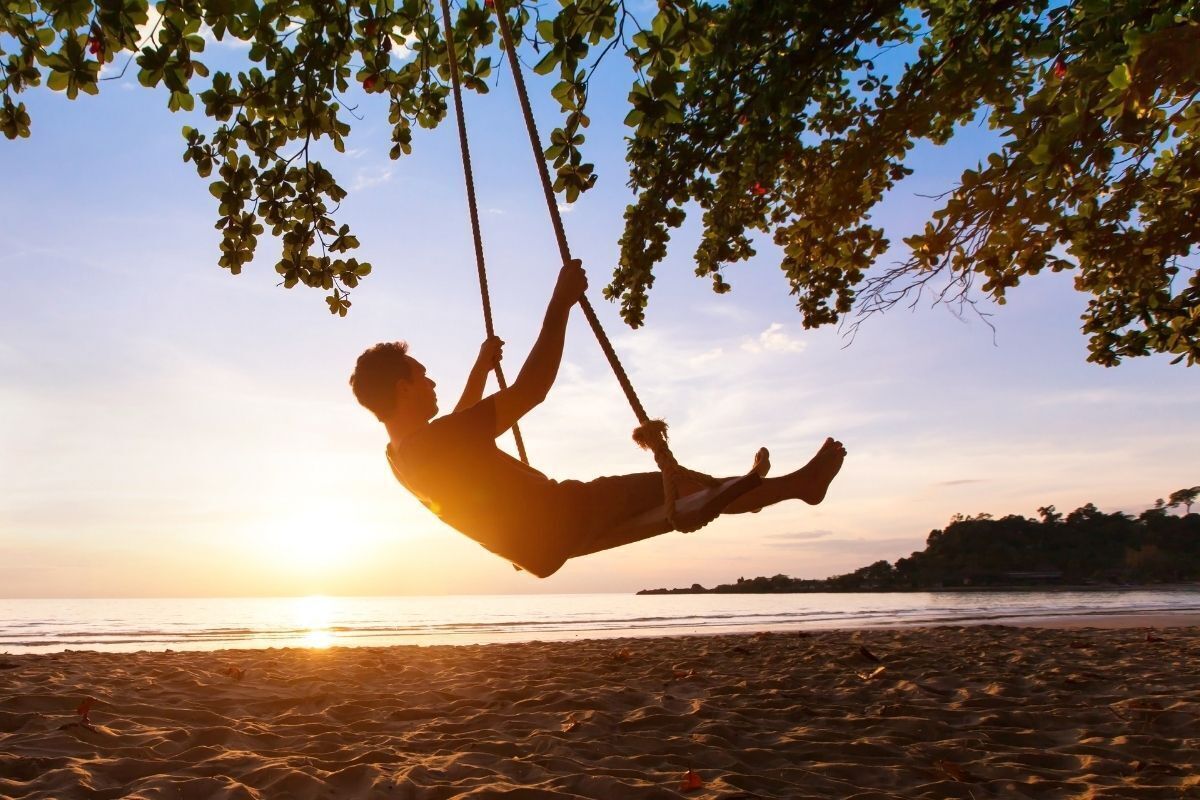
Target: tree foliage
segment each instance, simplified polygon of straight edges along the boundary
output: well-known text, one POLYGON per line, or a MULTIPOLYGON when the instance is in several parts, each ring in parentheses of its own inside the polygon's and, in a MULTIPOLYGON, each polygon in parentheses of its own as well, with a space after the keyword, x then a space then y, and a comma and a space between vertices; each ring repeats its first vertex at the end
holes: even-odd
POLYGON ((1170 494, 1168 500, 1169 507, 1173 508, 1183 505, 1185 509, 1185 513, 1190 513, 1191 507, 1200 496, 1200 486, 1194 486, 1174 491, 1170 494))
POLYGON ((1193 362, 1200 354, 1200 277, 1183 262, 1200 239, 1200 147, 1197 143, 1200 27, 1193 2, 1020 2, 1014 0, 800 3, 745 0, 714 16, 713 51, 693 57, 686 70, 659 71, 650 84, 677 112, 651 135, 635 137, 628 148, 638 200, 629 211, 614 291, 623 297, 627 319, 639 322, 654 264, 691 201, 704 210, 704 236, 696 255, 697 273, 711 276, 718 292, 727 289, 723 268, 754 253, 750 233, 769 231, 784 253, 783 265, 807 327, 837 321, 861 297, 863 311, 880 310, 933 287, 939 298, 970 301, 973 286, 1002 304, 1009 289, 1042 270, 1074 272, 1076 288, 1091 296, 1082 326, 1090 338, 1091 360, 1111 366, 1126 357, 1166 351, 1193 362), (951 186, 923 230, 904 240, 910 252, 896 268, 867 272, 892 245, 869 216, 886 192, 911 171, 908 161, 917 142, 945 143, 965 126, 985 121, 997 140, 996 148, 951 186))
MULTIPOLYGON (((696 208, 704 221, 695 272, 726 292, 728 267, 754 255, 754 236, 768 233, 782 249, 784 269, 806 327, 838 322, 856 305, 866 315, 931 291, 941 300, 971 303, 981 294, 1003 304, 1008 291, 1039 271, 1066 271, 1089 300, 1083 322, 1093 361, 1110 366, 1129 356, 1165 351, 1193 363, 1200 354, 1200 278, 1188 260, 1200 234, 1199 58, 1200 17, 1195 0, 1110 3, 1103 0, 738 0, 712 5, 696 0, 661 0, 652 18, 641 20, 620 0, 560 0, 556 8, 494 0, 508 11, 537 73, 557 76, 550 91, 564 115, 546 145, 558 192, 571 202, 598 178, 583 156, 590 76, 606 53, 620 48, 632 63, 628 152, 635 201, 626 211, 620 261, 606 290, 632 326, 642 324, 656 264, 664 258, 672 231, 696 208), (988 127, 995 146, 946 191, 925 227, 905 239, 900 263, 888 268, 879 261, 896 246, 870 218, 883 196, 912 171, 911 156, 920 143, 944 144, 969 125, 988 127)), ((142 85, 165 87, 171 111, 203 110, 214 130, 184 129, 186 154, 218 200, 222 266, 236 273, 250 260, 265 229, 284 241, 277 269, 285 284, 325 288, 331 312, 346 313, 346 294, 371 268, 347 255, 359 242, 333 215, 346 192, 309 148, 323 138, 340 150, 350 129, 346 94, 354 83, 387 104, 394 158, 412 150, 413 127, 434 128, 446 117, 449 71, 433 0, 161 0, 152 14, 145 0, 0 0, 0 129, 10 138, 30 135, 31 121, 19 93, 42 83, 71 97, 98 91, 101 65, 135 59, 142 85), (209 39, 249 42, 245 71, 211 71, 201 58, 209 39)), ((454 37, 466 88, 485 93, 498 46, 493 3, 462 0, 454 16, 454 37)))

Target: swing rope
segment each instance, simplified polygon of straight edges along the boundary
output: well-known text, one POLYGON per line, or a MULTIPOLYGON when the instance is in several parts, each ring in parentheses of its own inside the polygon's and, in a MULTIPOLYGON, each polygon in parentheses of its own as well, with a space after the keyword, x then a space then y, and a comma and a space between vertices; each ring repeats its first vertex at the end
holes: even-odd
MULTIPOLYGON (((473 173, 461 93, 459 66, 451 27, 448 0, 441 0, 443 21, 453 92, 470 218, 471 223, 486 334, 490 340, 495 334, 486 267, 473 177, 473 173)), ((514 423, 512 430, 520 460, 528 466, 529 462, 524 443, 518 424, 514 423)), ((499 389, 504 390, 507 386, 506 381, 499 359, 494 367, 499 389)))
MULTIPOLYGON (((683 477, 705 486, 715 486, 720 482, 708 475, 682 467, 671 452, 667 439, 666 421, 651 419, 645 410, 588 297, 581 296, 579 304, 617 379, 639 423, 633 434, 634 441, 640 446, 651 451, 663 478, 666 518, 675 529, 686 532, 695 530, 707 523, 708 519, 689 521, 675 519, 675 508, 678 497, 678 478, 683 477)), ((520 102, 535 162, 538 168, 544 196, 563 264, 568 264, 572 258, 552 184, 542 151, 540 140, 513 40, 511 28, 503 7, 503 0, 493 0, 499 26, 520 102)), ((484 288, 485 320, 491 336, 490 306, 488 302, 471 167, 461 97, 459 68, 453 42, 448 0, 441 0, 444 24, 466 181, 481 284, 484 288)))

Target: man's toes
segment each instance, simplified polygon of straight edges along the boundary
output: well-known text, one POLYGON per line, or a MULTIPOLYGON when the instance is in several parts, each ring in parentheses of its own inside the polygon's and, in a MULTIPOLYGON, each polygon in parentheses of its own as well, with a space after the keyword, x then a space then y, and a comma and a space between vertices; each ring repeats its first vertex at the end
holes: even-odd
POLYGON ((820 452, 837 452, 842 449, 842 443, 830 437, 825 440, 825 441, 821 448, 820 452))

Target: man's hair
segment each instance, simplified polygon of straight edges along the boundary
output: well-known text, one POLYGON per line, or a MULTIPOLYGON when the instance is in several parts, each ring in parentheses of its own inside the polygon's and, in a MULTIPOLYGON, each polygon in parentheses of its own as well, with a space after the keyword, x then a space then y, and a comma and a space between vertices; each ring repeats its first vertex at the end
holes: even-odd
POLYGON ((406 342, 388 342, 377 344, 363 352, 357 360, 350 384, 358 402, 369 410, 382 421, 394 410, 395 398, 395 386, 398 381, 408 381, 412 375, 410 360, 407 356, 408 346, 406 342))

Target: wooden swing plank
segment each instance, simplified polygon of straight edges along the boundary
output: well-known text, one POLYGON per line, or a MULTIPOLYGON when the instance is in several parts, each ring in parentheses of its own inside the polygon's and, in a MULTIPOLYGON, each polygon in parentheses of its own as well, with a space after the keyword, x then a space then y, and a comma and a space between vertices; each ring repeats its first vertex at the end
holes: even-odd
MULTIPOLYGON (((762 477, 754 470, 744 475, 728 479, 717 485, 679 498, 676 503, 675 517, 685 527, 707 524, 721 514, 728 506, 747 492, 761 485, 762 477)), ((614 537, 636 539, 671 531, 676 529, 668 520, 665 506, 659 506, 629 519, 613 529, 604 538, 614 537)))

